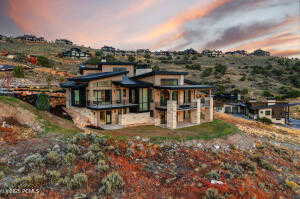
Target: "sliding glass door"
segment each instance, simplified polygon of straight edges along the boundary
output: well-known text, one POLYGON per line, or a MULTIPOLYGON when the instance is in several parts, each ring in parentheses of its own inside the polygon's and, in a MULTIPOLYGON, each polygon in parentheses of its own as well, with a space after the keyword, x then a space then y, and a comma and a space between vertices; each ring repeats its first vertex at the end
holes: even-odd
POLYGON ((139 91, 139 110, 140 112, 144 112, 149 111, 149 100, 148 89, 146 88, 140 88, 139 91))

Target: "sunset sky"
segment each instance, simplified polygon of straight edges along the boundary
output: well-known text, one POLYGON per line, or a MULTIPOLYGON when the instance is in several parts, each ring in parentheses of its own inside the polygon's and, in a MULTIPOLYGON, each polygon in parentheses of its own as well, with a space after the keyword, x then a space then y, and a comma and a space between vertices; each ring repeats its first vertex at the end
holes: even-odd
POLYGON ((271 51, 273 55, 296 57, 300 57, 300 9, 299 0, 0 0, 0 34, 16 36, 22 34, 29 33, 44 37, 49 40, 53 40, 57 38, 67 38, 78 44, 99 48, 106 44, 122 49, 148 48, 152 50, 179 50, 190 48, 201 50, 206 48, 223 50, 244 49, 250 51, 260 48, 271 51))

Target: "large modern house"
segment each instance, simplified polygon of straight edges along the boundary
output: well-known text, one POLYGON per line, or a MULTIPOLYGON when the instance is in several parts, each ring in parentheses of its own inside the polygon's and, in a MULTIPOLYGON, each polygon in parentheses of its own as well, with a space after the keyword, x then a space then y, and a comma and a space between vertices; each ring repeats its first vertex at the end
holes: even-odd
POLYGON ((195 82, 184 79, 188 72, 162 71, 149 71, 149 68, 139 67, 135 64, 131 63, 112 62, 101 62, 96 67, 86 66, 80 66, 79 70, 81 75, 73 78, 68 78, 69 81, 61 84, 61 87, 66 89, 66 109, 73 118, 74 122, 80 127, 90 126, 102 128, 109 126, 117 126, 124 127, 134 125, 155 125, 174 129, 187 126, 190 126, 213 120, 213 108, 212 87, 207 85, 200 85, 195 82))

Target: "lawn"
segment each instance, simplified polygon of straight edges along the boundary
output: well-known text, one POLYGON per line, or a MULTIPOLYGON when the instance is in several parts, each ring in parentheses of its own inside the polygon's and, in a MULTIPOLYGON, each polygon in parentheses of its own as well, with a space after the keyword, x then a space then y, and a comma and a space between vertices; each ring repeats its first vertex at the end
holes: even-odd
POLYGON ((199 139, 204 140, 208 140, 216 138, 224 138, 229 135, 239 132, 238 128, 235 126, 222 120, 214 120, 213 122, 201 124, 199 125, 173 130, 168 129, 154 126, 145 126, 131 127, 123 129, 110 131, 102 131, 101 133, 117 137, 124 139, 128 138, 132 136, 137 136, 150 138, 154 142, 159 142, 169 140, 175 140, 179 141, 199 139))

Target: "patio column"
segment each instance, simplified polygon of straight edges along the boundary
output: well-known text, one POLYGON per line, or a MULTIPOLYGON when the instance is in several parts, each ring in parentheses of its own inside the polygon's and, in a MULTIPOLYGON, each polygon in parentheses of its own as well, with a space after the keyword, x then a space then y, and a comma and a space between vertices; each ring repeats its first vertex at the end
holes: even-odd
POLYGON ((191 112, 191 122, 196 124, 200 124, 201 122, 201 101, 200 99, 197 99, 193 101, 196 102, 196 109, 191 112))
POLYGON ((167 103, 167 128, 174 129, 176 129, 177 125, 177 102, 172 100, 169 100, 167 103))
POLYGON ((214 107, 213 109, 213 98, 211 93, 211 89, 210 88, 209 97, 209 104, 210 102, 209 111, 209 120, 210 122, 213 121, 214 117, 213 116, 214 112, 213 111, 214 107))

